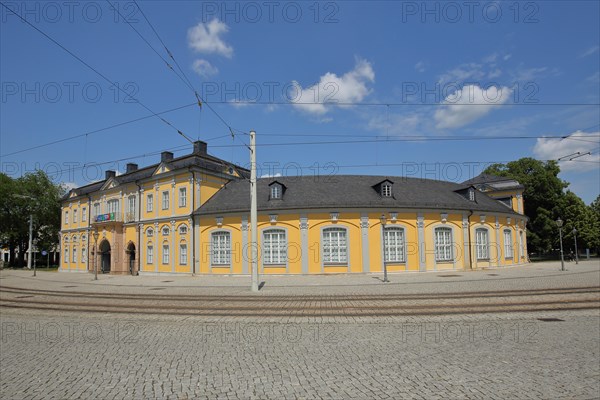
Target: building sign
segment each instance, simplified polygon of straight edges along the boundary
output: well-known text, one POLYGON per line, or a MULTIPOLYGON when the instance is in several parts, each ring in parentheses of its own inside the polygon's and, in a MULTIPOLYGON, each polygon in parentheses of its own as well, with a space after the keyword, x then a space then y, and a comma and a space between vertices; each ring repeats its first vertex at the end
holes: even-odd
POLYGON ((97 216, 95 222, 99 222, 114 221, 116 220, 115 215, 115 213, 109 213, 107 214, 102 214, 97 216))

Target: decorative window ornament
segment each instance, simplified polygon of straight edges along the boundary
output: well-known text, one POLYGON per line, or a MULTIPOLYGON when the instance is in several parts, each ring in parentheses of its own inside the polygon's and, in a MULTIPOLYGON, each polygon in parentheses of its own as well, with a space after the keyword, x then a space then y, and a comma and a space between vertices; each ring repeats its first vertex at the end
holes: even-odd
POLYGON ((482 214, 481 216, 480 214, 480 223, 483 224, 485 223, 486 219, 486 215, 482 214))
POLYGON ((448 218, 448 213, 442 213, 440 214, 441 220, 442 223, 446 223, 448 218))
POLYGON ((276 223, 277 221, 277 219, 278 215, 276 214, 270 214, 269 217, 271 223, 276 223))
POLYGON ((396 212, 392 212, 391 211, 390 216, 391 221, 397 221, 398 213, 396 212))
POLYGON ((220 226, 218 227, 222 226, 223 222, 223 217, 216 217, 216 222, 217 226, 220 226))
POLYGON ((331 213, 330 212, 330 217, 331 221, 338 221, 339 215, 339 213, 335 212, 331 213))

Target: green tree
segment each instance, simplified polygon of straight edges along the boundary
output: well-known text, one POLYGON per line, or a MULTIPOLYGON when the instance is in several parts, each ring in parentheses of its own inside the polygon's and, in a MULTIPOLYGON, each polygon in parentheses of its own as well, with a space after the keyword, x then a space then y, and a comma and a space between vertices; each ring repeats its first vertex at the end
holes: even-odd
POLYGON ((524 212, 529 218, 527 236, 529 250, 536 252, 547 252, 557 245, 557 229, 555 221, 561 215, 560 210, 562 205, 562 200, 565 195, 563 191, 569 184, 558 177, 560 170, 558 164, 554 161, 543 162, 532 158, 523 158, 506 164, 494 164, 487 168, 484 172, 488 174, 513 178, 524 186, 524 212))
POLYGON ((596 248, 598 244, 598 235, 600 231, 599 221, 592 208, 587 206, 577 195, 570 191, 567 191, 561 200, 559 209, 560 209, 561 218, 565 221, 563 230, 564 234, 563 236, 566 252, 574 250, 574 236, 573 229, 577 229, 577 244, 579 249, 592 248, 596 248))
POLYGON ((54 183, 43 171, 36 171, 15 179, 11 178, 4 174, 0 174, 0 244, 9 248, 11 264, 24 266, 25 254, 28 250, 29 228, 29 216, 33 215, 33 239, 39 249, 50 250, 58 244, 58 235, 61 220, 60 199, 66 191, 62 186, 54 183), (18 258, 14 256, 18 248, 18 258))

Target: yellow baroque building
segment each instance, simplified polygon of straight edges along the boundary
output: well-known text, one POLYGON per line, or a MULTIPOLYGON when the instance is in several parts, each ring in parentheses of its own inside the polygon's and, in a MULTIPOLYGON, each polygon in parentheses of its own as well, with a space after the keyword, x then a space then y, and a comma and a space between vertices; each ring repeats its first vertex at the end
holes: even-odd
MULTIPOLYGON (((381 176, 340 175, 323 177, 310 176, 263 178, 257 182, 259 273, 267 274, 377 273, 386 268, 389 272, 463 270, 516 265, 527 262, 526 227, 527 218, 523 213, 523 187, 512 179, 482 175, 461 184, 425 179, 381 176)), ((206 143, 197 141, 191 154, 176 158, 169 152, 162 152, 160 163, 142 169, 128 163, 126 172, 119 176, 107 170, 105 180, 69 191, 62 202, 61 271, 99 272, 121 274, 250 274, 250 194, 249 171, 208 154, 206 143)))

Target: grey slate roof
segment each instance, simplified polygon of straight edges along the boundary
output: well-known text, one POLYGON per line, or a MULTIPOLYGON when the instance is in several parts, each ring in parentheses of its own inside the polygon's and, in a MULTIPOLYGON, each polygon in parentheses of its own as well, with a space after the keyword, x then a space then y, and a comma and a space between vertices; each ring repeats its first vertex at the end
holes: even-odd
MULTIPOLYGON (((171 160, 165 163, 170 166, 172 170, 184 169, 190 167, 196 167, 205 170, 220 173, 225 169, 230 167, 237 171, 241 176, 245 178, 249 177, 249 170, 207 154, 195 154, 191 153, 171 160)), ((124 184, 150 178, 160 163, 156 163, 147 167, 142 168, 135 171, 117 176, 113 178, 118 184, 124 184)), ((66 194, 62 200, 68 199, 73 192, 78 196, 83 196, 99 190, 107 180, 105 179, 94 183, 73 189, 66 194)))
MULTIPOLYGON (((258 179, 257 187, 258 197, 258 210, 263 212, 282 210, 328 208, 332 211, 345 208, 397 208, 456 210, 467 210, 509 213, 516 214, 509 208, 479 191, 475 191, 475 202, 470 201, 463 195, 456 192, 470 186, 448 182, 415 178, 354 175, 338 175, 329 177, 282 177, 258 179), (285 194, 281 200, 269 200, 269 186, 274 180, 286 186, 285 194), (393 182, 393 198, 384 198, 372 187, 387 179, 393 182)), ((241 212, 249 212, 250 202, 250 183, 245 179, 230 182, 199 208, 195 212, 195 214, 211 214, 241 212)))
POLYGON ((504 177, 490 174, 485 174, 483 173, 462 183, 465 184, 471 185, 488 184, 488 186, 494 187, 496 183, 497 184, 503 183, 503 189, 514 188, 524 188, 519 182, 512 178, 508 177, 504 177), (513 186, 508 184, 514 182, 513 186))

